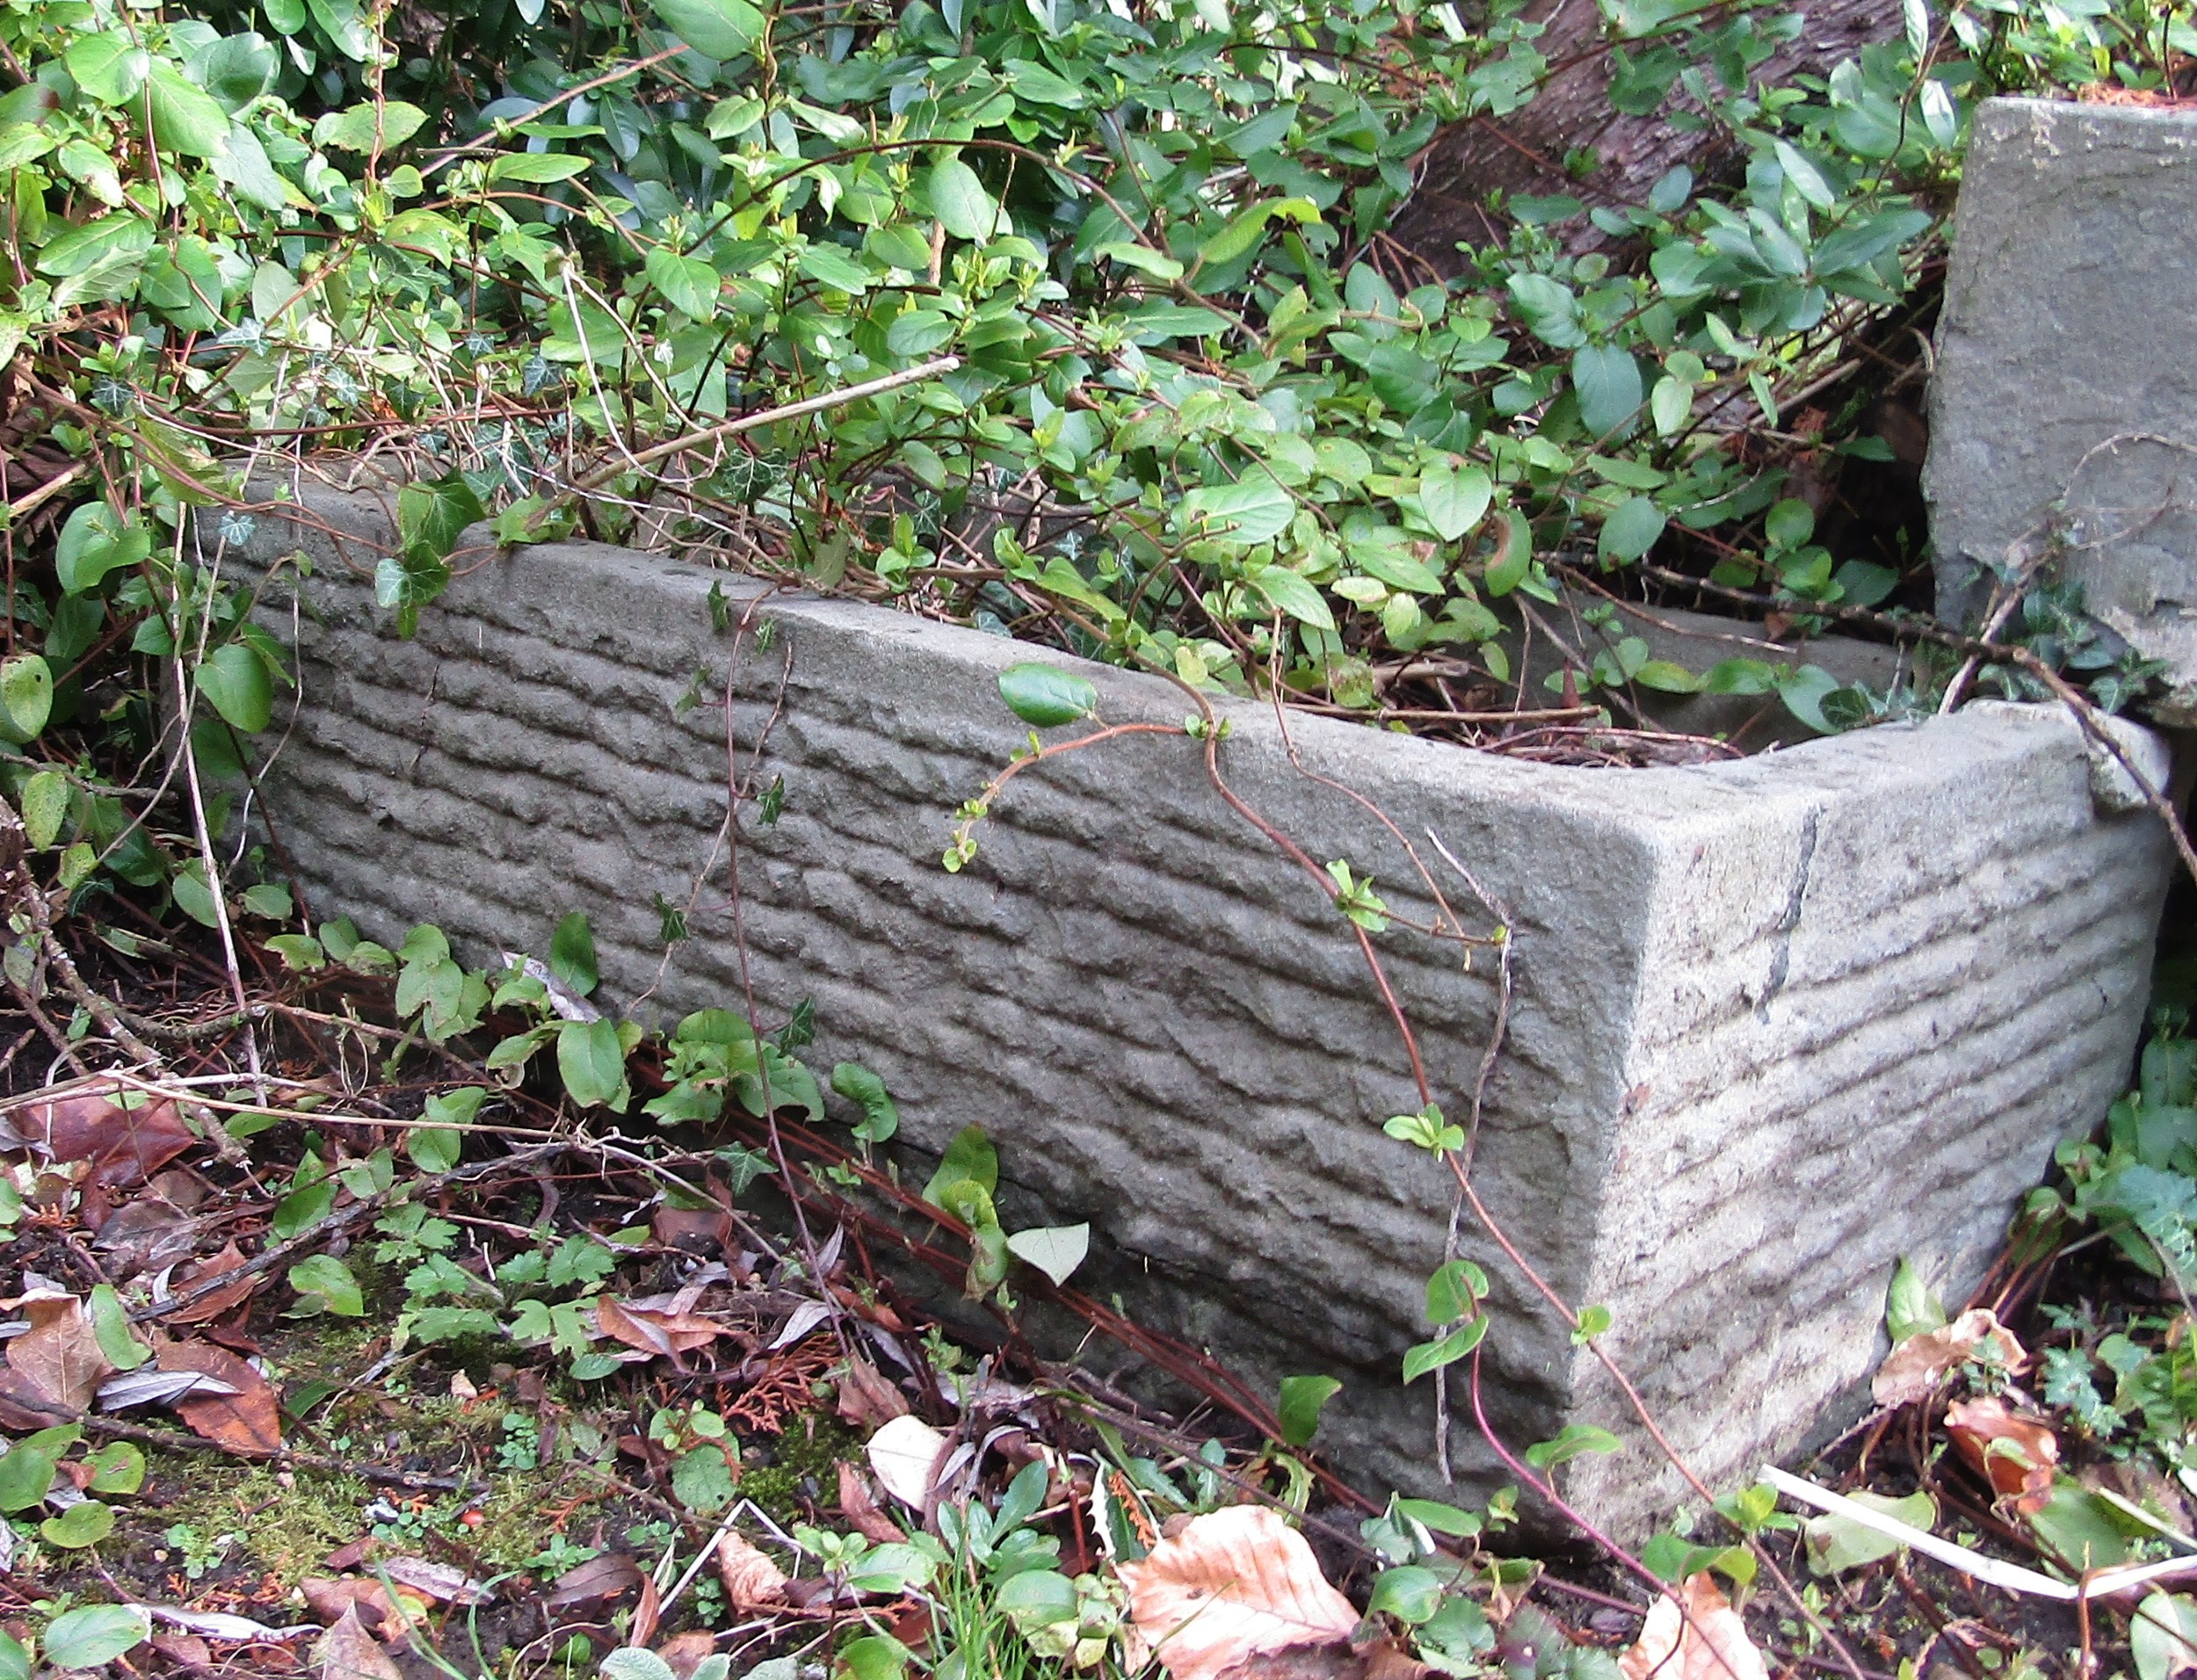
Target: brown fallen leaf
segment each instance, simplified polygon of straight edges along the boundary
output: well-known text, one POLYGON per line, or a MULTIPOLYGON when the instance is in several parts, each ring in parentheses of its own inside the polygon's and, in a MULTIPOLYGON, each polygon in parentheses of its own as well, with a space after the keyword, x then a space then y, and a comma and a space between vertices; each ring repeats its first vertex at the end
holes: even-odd
POLYGON ((700 1662, 714 1652, 715 1635, 705 1630, 692 1630, 673 1636, 657 1647, 655 1653, 670 1669, 675 1680, 689 1680, 700 1662))
POLYGON ((1299 1647, 1346 1642, 1360 1619, 1348 1600, 1326 1580, 1303 1537, 1268 1507, 1243 1505, 1197 1517, 1174 1536, 1162 1540, 1142 1561, 1119 1565, 1119 1574, 1128 1589, 1132 1623, 1175 1680, 1212 1680, 1244 1662, 1299 1647))
POLYGON ((1983 1474, 1998 1496, 2013 1498, 2015 1510, 2028 1515, 2041 1510, 2050 1501, 2059 1452, 2056 1435, 2044 1420, 2014 1412, 1995 1397, 1948 1405, 1944 1418, 1952 1444, 1972 1467, 1983 1474))
POLYGON ((247 1262, 233 1241, 214 1256, 184 1264, 171 1275, 167 1290, 170 1296, 179 1297, 212 1285, 231 1272, 241 1274, 228 1286, 212 1288, 209 1294, 181 1307, 162 1314, 163 1322, 171 1324, 199 1324, 220 1318, 249 1299, 265 1279, 245 1271, 247 1262))
POLYGON ((1741 1618, 1708 1572, 1700 1572, 1685 1580, 1674 1596, 1666 1592, 1649 1610, 1636 1642, 1618 1658, 1622 1680, 1768 1680, 1767 1670, 1741 1618))
POLYGON ((605 1553, 583 1563, 558 1576, 543 1602, 547 1609, 562 1610, 581 1605, 605 1604, 640 1587, 645 1576, 633 1558, 623 1553, 605 1553))
POLYGON ((715 1256, 729 1242, 735 1229, 730 1215, 721 1206, 699 1209, 674 1208, 667 1206, 657 1208, 650 1221, 654 1239, 663 1246, 701 1256, 715 1256))
POLYGON ((39 1289, 5 1305, 20 1308, 30 1328, 7 1343, 5 1379, 0 1379, 0 1408, 25 1413, 40 1421, 13 1426, 40 1428, 77 1418, 91 1406, 101 1381, 116 1369, 100 1349, 92 1322, 81 1300, 59 1290, 39 1289))
POLYGON ((910 1412, 907 1399, 860 1353, 852 1355, 838 1386, 837 1409, 842 1421, 857 1429, 868 1430, 910 1412))
POLYGON ((786 1604, 787 1577, 772 1560, 733 1530, 728 1529, 719 1537, 715 1563, 730 1605, 738 1611, 786 1604))
POLYGON ((1299 1647, 1245 1660, 1223 1672, 1220 1680, 1422 1680, 1432 1672, 1428 1666, 1409 1656, 1391 1640, 1383 1638, 1360 1649, 1342 1642, 1299 1647))
POLYGON ((175 1409, 187 1425, 201 1436, 231 1450, 247 1453, 266 1453, 279 1450, 282 1444, 278 1399, 271 1384, 243 1358, 227 1350, 202 1342, 170 1343, 158 1350, 158 1365, 163 1371, 196 1371, 219 1379, 237 1390, 234 1394, 194 1396, 177 1401, 175 1409))
POLYGON ((700 1349, 720 1336, 730 1334, 729 1327, 696 1314, 649 1307, 638 1302, 620 1303, 605 1294, 597 1300, 597 1323, 602 1332, 625 1345, 647 1353, 673 1358, 700 1349))
POLYGON ((402 1680, 402 1676, 388 1650, 366 1630, 355 1604, 347 1610, 314 1645, 314 1661, 323 1680, 402 1680))
POLYGON ((299 1590, 314 1618, 331 1626, 348 1613, 355 1613, 369 1633, 386 1640, 400 1638, 418 1623, 430 1607, 427 1599, 400 1589, 393 1595, 379 1580, 363 1577, 313 1577, 300 1581, 299 1590))
POLYGON ((1975 1308, 1935 1330, 1912 1336, 1892 1349, 1871 1383, 1873 1398, 1878 1406, 1895 1408, 1929 1399, 1945 1377, 1969 1359, 1981 1359, 2016 1372, 2027 1364, 2026 1351, 1988 1308, 1975 1308))
POLYGON ((120 1189, 142 1183, 166 1162, 200 1144, 171 1098, 147 1098, 108 1082, 89 1085, 10 1110, 6 1119, 30 1148, 56 1164, 84 1163, 86 1184, 120 1189))
POLYGON ((410 1556, 390 1557, 379 1567, 379 1572, 394 1583, 434 1602, 472 1607, 489 1603, 494 1596, 491 1587, 469 1576, 453 1566, 410 1556))
POLYGON ((852 1528, 876 1544, 905 1542, 907 1535, 881 1511, 859 1471, 852 1463, 843 1460, 838 1465, 838 1509, 852 1528))

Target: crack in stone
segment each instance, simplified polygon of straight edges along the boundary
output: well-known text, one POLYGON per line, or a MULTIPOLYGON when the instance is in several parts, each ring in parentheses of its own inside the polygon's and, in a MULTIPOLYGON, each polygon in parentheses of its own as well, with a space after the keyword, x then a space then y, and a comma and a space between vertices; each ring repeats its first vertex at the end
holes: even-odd
POLYGON ((1767 1024, 1770 1004, 1785 987, 1789 973, 1791 936, 1797 926, 1809 881, 1817 844, 1821 807, 1810 807, 1802 822, 1799 855, 1787 902, 1773 931, 1777 942, 1773 957, 1767 986, 1754 1011, 1758 1022, 1767 1024))

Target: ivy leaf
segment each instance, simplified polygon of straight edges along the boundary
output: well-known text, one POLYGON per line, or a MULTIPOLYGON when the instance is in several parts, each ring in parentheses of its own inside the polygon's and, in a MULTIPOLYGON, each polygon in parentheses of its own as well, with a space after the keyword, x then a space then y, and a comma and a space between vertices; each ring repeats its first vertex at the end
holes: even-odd
POLYGON ((659 245, 649 252, 644 266, 649 280, 671 306, 697 322, 708 322, 714 315, 721 277, 708 263, 693 257, 681 256, 666 245, 659 245))
POLYGON ((141 87, 151 63, 150 55, 123 33, 113 32, 83 36, 72 43, 62 55, 63 65, 80 90, 102 104, 120 106, 133 98, 141 87))
POLYGON ((1414 1345, 1407 1351, 1403 1365, 1403 1380, 1408 1384, 1420 1376, 1450 1364, 1471 1352, 1484 1336, 1490 1321, 1484 1316, 1471 1320, 1434 1341, 1414 1345))
POLYGON ((1008 1251, 1048 1277, 1056 1285, 1063 1285, 1088 1256, 1091 1228, 1087 1222, 1059 1227, 1033 1227, 1011 1234, 1004 1238, 1008 1251))
POLYGON ((1252 573, 1249 582, 1278 610, 1316 628, 1332 633, 1338 627, 1326 601, 1316 588, 1295 570, 1280 565, 1267 565, 1252 573))
POLYGON ((1588 431, 1599 438, 1619 431, 1630 421, 1642 401, 1643 388, 1638 364, 1629 353, 1615 347, 1586 345, 1574 351, 1571 370, 1582 421, 1588 431))
POLYGON ((214 651, 198 670, 198 688, 224 720, 243 734, 254 734, 267 728, 272 718, 272 685, 264 660, 251 648, 239 642, 228 642, 214 651))
POLYGON ((45 1631, 42 1655, 52 1667, 61 1670, 97 1669, 131 1650, 151 1636, 150 1615, 138 1606, 108 1604, 74 1608, 55 1618, 45 1631))
POLYGON ((54 845, 69 813, 73 795, 69 781, 59 772, 47 769, 34 773, 24 785, 19 801, 26 836, 34 850, 43 851, 54 845))
POLYGON ((1182 519, 1186 527, 1201 528, 1205 536, 1246 546, 1270 541, 1288 528, 1295 510, 1294 499, 1270 470, 1256 467, 1235 482, 1200 487, 1185 496, 1179 507, 1182 519))
POLYGON ((999 694, 1010 710, 1021 721, 1039 728, 1059 727, 1093 715, 1098 695, 1092 684, 1082 677, 1037 663, 1024 663, 1008 668, 997 677, 999 694))
POLYGON ((554 976, 584 998, 593 992, 598 982, 598 958, 588 919, 584 912, 573 911, 562 919, 553 937, 549 965, 554 976))
POLYGON ((650 0, 651 7, 670 31, 704 55, 721 61, 734 59, 750 51, 765 32, 764 14, 746 0, 650 0))
POLYGON ((0 736, 19 745, 32 741, 42 731, 51 714, 54 685, 51 671, 42 655, 32 653, 13 655, 0 662, 0 736))
POLYGON ((366 1309, 360 1287, 344 1260, 323 1253, 309 1256, 288 1269, 287 1281, 301 1297, 297 1315, 310 1315, 323 1311, 347 1317, 363 1317, 366 1309))
POLYGON ((558 1029, 557 1056, 560 1073, 568 1093, 581 1108, 607 1106, 622 1113, 627 1099, 624 1049, 614 1022, 600 1019, 591 1022, 568 1022, 558 1029))
POLYGON ((974 1184, 988 1194, 997 1187, 998 1165, 996 1149, 980 1126, 972 1125, 962 1129, 949 1144, 938 1169, 925 1186, 921 1198, 939 1206, 945 1191, 964 1182, 974 1184))
POLYGON ((1421 473, 1419 486, 1420 507, 1439 536, 1447 541, 1456 540, 1477 525, 1492 501, 1492 484, 1485 470, 1469 462, 1462 467, 1439 462, 1421 473))
POLYGON ((181 70, 165 60, 154 60, 147 75, 147 94, 153 139, 159 146, 172 151, 204 158, 214 158, 224 151, 231 127, 228 112, 203 90, 188 80, 181 70))
POLYGON ((957 158, 935 165, 928 176, 927 192, 932 213, 951 236, 973 241, 990 240, 997 229, 999 218, 998 207, 972 168, 957 158))
POLYGON ((1343 1387, 1340 1381, 1330 1376, 1320 1374, 1287 1377, 1280 1381, 1277 1413, 1284 1444, 1297 1447, 1308 1446, 1315 1437, 1322 1411, 1329 1400, 1343 1387))
POLYGON ((521 152, 499 154, 490 164, 487 178, 491 185, 509 180, 538 185, 565 180, 582 173, 591 167, 591 160, 584 156, 561 152, 521 152))
POLYGON ((1603 558, 1622 561, 1637 561, 1648 554, 1662 533, 1666 522, 1664 513, 1648 497, 1635 496, 1621 503, 1606 521, 1599 534, 1599 549, 1603 558))
POLYGON ((899 1123, 896 1109, 881 1078, 855 1062, 839 1062, 832 1069, 831 1086, 834 1092, 859 1104, 865 1118, 852 1128, 855 1136, 871 1143, 882 1143, 895 1134, 899 1123))

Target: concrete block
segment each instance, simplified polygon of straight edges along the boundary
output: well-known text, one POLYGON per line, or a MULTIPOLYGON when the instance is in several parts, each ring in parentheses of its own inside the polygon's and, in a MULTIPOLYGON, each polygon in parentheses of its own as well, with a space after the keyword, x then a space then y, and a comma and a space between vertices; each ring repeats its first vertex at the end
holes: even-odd
POLYGON ((1925 477, 1937 556, 1940 617, 1973 624, 1986 608, 1992 568, 2014 571, 2036 561, 2084 584, 2089 610, 2145 655, 2169 662, 2171 693, 2156 715, 2184 728, 2197 722, 2197 366, 2190 288, 2197 266, 2197 112, 1999 98, 1979 107, 1961 193, 1932 390, 1932 441, 1925 477))
MULTIPOLYGON (((370 588, 390 526, 370 500, 309 493, 314 529, 262 513, 249 547, 262 563, 301 546, 299 713, 264 778, 264 807, 321 916, 347 911, 385 940, 433 920, 479 960, 496 947, 542 949, 567 910, 591 916, 610 1003, 649 993, 664 1015, 740 996, 721 856, 728 749, 786 789, 774 827, 744 804, 737 837, 751 977, 766 1011, 815 999, 820 1061, 861 1061, 889 1083, 912 1145, 934 1151, 971 1120, 999 1142, 1009 1225, 1088 1218, 1102 1241, 1091 1282, 1268 1385, 1298 1372, 1343 1378, 1322 1442, 1364 1481, 1436 1493, 1431 1382, 1398 1383, 1452 1210, 1451 1176, 1380 1128, 1417 1103, 1405 1057, 1348 929, 1314 884, 1216 798, 1192 741, 1141 735, 1044 764, 1012 783, 965 873, 939 867, 953 815, 1025 738, 994 686, 1027 645, 615 548, 577 543, 523 550, 466 572, 402 641, 370 588), (654 896, 679 902, 717 859, 688 941, 664 951, 654 896), (763 649, 712 628, 712 590, 774 630, 763 649)), ((1793 1445, 1873 1367, 1886 1284, 1903 1254, 1954 1298, 1973 1283, 2061 1137, 2092 1126, 2128 1075, 2170 857, 2150 815, 2100 806, 2081 731, 2057 710, 1995 706, 1700 767, 1599 771, 1522 763, 1317 717, 1290 718, 1291 754, 1270 708, 1229 702, 1219 763, 1235 791, 1319 860, 1347 858, 1405 918, 1432 914, 1407 857, 1347 789, 1378 803, 1430 862, 1436 833, 1513 917, 1517 982, 1510 1043, 1491 1079, 1476 1180, 1534 1266, 1567 1299, 1610 1307, 1617 1348, 1674 1442, 1716 1483, 1793 1445)), ((1569 1466, 1570 1493, 1604 1520, 1633 1532, 1686 1495, 1591 1359, 1478 1233, 1466 1235, 1496 1280, 1484 1371, 1490 1417, 1515 1450, 1581 1419, 1613 1428, 1623 1451, 1569 1466)), ((1494 1015, 1494 965, 1396 928, 1374 938, 1447 1112, 1462 1116, 1494 1015)), ((1097 684, 1107 721, 1181 720, 1184 698, 1164 681, 1060 657, 1097 684)), ((1454 1430, 1458 1462, 1480 1488, 1506 1479, 1466 1421, 1454 1430)), ((2150 773, 2165 769, 2157 742, 2130 733, 2150 773)))

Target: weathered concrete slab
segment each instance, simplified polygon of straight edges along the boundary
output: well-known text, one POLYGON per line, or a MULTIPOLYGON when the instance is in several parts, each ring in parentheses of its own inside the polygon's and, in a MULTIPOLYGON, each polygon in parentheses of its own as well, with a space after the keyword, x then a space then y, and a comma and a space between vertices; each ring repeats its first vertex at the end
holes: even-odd
MULTIPOLYGON (((1000 1141, 1011 1224, 1088 1217, 1131 1304, 1271 1382, 1311 1370, 1346 1379, 1322 1438, 1361 1477, 1425 1490, 1433 1481, 1430 1385, 1397 1386, 1452 1205, 1449 1176, 1379 1128, 1415 1101, 1404 1057, 1345 928, 1319 892, 1215 797, 1190 742, 1145 735, 1051 763, 1016 780, 964 874, 939 867, 952 813, 1022 741, 993 684, 1028 648, 859 605, 777 594, 758 606, 775 640, 737 662, 707 609, 714 586, 744 612, 758 586, 692 566, 587 544, 526 550, 462 576, 406 642, 373 603, 369 577, 389 527, 369 503, 312 495, 312 515, 347 542, 262 516, 250 546, 264 561, 302 543, 316 566, 301 587, 301 711, 265 782, 265 802, 322 916, 349 911, 385 938, 431 919, 473 945, 546 945, 560 915, 589 911, 613 1002, 650 987, 664 958, 653 894, 683 903, 725 815, 726 731, 786 783, 776 827, 742 807, 742 878, 756 989, 768 1010, 815 997, 822 1059, 859 1059, 888 1080, 910 1139, 932 1149, 972 1119, 1000 1141)), ((2168 859, 2150 816, 2098 808, 2081 733, 2055 710, 1988 706, 1717 766, 1623 772, 1550 769, 1313 718, 1291 722, 1304 767, 1380 802, 1407 836, 1435 831, 1515 916, 1519 988, 1510 1047, 1493 1079, 1477 1179, 1536 1267, 1570 1299, 1611 1307, 1620 1349, 1673 1437, 1710 1479, 1734 1477, 1795 1439, 1874 1363, 1885 1285, 1903 1253, 1957 1295, 1975 1278, 2058 1138, 2094 1124, 2128 1073, 2168 859)), ((1494 1419, 1516 1448, 1582 1417, 1615 1429, 1625 1451, 1573 1466, 1573 1492, 1621 1528, 1683 1495, 1552 1314, 1475 1239, 1497 1283, 1486 1373, 1494 1419)), ((1347 857, 1409 917, 1429 913, 1396 844, 1352 799, 1292 768, 1271 712, 1234 704, 1221 761, 1236 790, 1322 860, 1347 857)), ((1395 931, 1376 938, 1444 1104, 1461 1115, 1493 1014, 1492 966, 1395 931)), ((653 995, 667 1012, 738 997, 727 916, 700 915, 653 995)), ((1182 697, 1160 681, 1087 665, 1108 721, 1181 719, 1182 697)), ((1463 1426, 1457 1455, 1485 1484, 1493 1460, 1463 1426)))
POLYGON ((1960 198, 1932 392, 1932 440, 1924 482, 1932 505, 1941 617, 1972 623, 1985 609, 1991 568, 2016 571, 2044 552, 2059 575, 2083 583, 2090 611, 2144 654, 2171 663, 2172 693, 2157 715, 2184 727, 2197 722, 2197 320, 2192 304, 2197 269, 2197 112, 2000 98, 1979 108, 1960 198))

